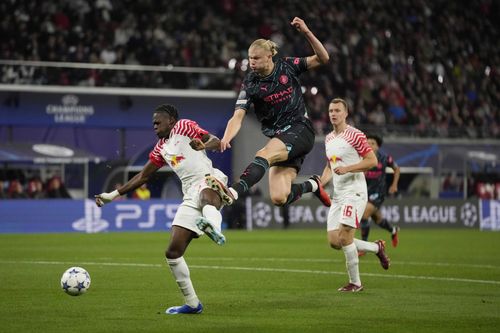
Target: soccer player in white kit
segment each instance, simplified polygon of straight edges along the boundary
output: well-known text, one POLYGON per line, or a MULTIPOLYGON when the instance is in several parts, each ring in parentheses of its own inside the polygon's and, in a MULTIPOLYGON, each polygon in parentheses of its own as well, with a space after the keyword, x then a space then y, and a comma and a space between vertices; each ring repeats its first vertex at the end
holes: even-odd
POLYGON ((197 238, 204 233, 219 245, 225 244, 225 238, 221 231, 222 216, 219 210, 222 205, 221 197, 206 185, 205 176, 210 175, 215 177, 222 183, 227 184, 227 176, 217 169, 213 168, 211 160, 206 155, 205 149, 220 150, 220 140, 216 137, 200 127, 196 122, 186 119, 178 119, 178 111, 173 105, 163 104, 156 108, 153 115, 153 126, 159 140, 149 155, 149 159, 142 171, 116 190, 109 193, 102 193, 95 196, 96 204, 100 207, 118 197, 132 191, 148 181, 150 176, 163 166, 167 165, 175 172, 182 182, 183 200, 176 213, 172 224, 170 240, 166 253, 166 260, 178 285, 185 299, 185 305, 172 307, 166 310, 166 314, 196 314, 202 312, 203 307, 197 296, 190 278, 189 269, 183 257, 184 252, 193 238, 197 238))
POLYGON ((333 179, 333 189, 332 204, 329 211, 327 223, 328 240, 332 248, 343 251, 346 259, 346 265, 349 278, 349 283, 337 290, 343 292, 358 292, 363 290, 359 272, 359 264, 358 251, 372 252, 377 255, 383 268, 389 269, 389 259, 385 253, 385 242, 381 240, 370 242, 354 239, 355 230, 359 227, 360 221, 367 203, 367 187, 364 172, 377 164, 377 159, 372 149, 368 144, 365 134, 359 130, 347 124, 348 109, 347 104, 343 99, 337 98, 331 101, 329 105, 329 118, 333 126, 333 131, 325 137, 325 144, 326 156, 328 161, 321 177, 321 182, 325 184, 333 179))

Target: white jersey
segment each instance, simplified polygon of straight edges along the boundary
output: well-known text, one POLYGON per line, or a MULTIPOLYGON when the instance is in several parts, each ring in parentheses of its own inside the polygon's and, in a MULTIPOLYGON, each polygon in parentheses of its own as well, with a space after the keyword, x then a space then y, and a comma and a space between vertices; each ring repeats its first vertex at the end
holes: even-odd
POLYGON ((359 130, 353 127, 348 125, 346 129, 340 133, 330 132, 325 139, 325 144, 326 156, 329 162, 332 171, 333 191, 332 199, 337 200, 343 197, 347 197, 356 194, 364 194, 365 198, 367 195, 367 187, 365 177, 363 172, 347 173, 343 175, 334 174, 333 170, 337 167, 342 167, 352 165, 361 161, 364 156, 372 150, 368 144, 365 134, 359 130))
POLYGON ((168 164, 181 180, 182 184, 182 189, 185 199, 191 187, 203 180, 206 175, 214 175, 218 178, 226 176, 222 172, 212 167, 212 162, 207 156, 205 150, 195 151, 189 144, 193 138, 201 139, 203 135, 208 134, 208 132, 200 127, 196 122, 186 119, 180 119, 173 127, 168 138, 163 138, 159 140, 149 155, 149 160, 158 167, 161 167, 168 164))

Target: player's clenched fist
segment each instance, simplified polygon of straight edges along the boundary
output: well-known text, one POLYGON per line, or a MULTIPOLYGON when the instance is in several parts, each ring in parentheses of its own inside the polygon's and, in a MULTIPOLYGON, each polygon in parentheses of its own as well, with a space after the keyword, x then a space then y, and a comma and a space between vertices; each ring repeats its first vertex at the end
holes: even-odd
POLYGON ((309 29, 303 20, 298 17, 296 17, 292 20, 291 25, 293 26, 300 32, 304 33, 308 31, 309 31, 309 29))
POLYGON ((229 142, 230 141, 227 141, 223 139, 220 142, 220 152, 224 152, 227 149, 231 148, 231 146, 229 142))
POLYGON ((100 207, 101 207, 110 202, 119 196, 121 195, 119 193, 116 189, 115 191, 108 193, 103 193, 96 195, 95 196, 95 201, 97 206, 100 207))

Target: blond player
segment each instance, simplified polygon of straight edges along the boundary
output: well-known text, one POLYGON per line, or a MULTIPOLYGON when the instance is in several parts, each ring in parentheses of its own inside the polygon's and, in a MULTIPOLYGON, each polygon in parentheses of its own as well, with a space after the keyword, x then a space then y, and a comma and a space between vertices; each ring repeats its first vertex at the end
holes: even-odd
POLYGON ((176 213, 172 224, 170 240, 166 253, 166 259, 179 288, 185 299, 185 305, 172 307, 166 310, 166 314, 196 314, 202 312, 203 307, 196 294, 190 278, 190 271, 183 257, 185 251, 192 239, 197 238, 204 233, 219 245, 225 244, 225 238, 221 231, 222 216, 219 210, 222 205, 220 196, 206 185, 205 176, 211 175, 223 183, 227 183, 227 177, 217 169, 213 168, 211 160, 207 156, 204 149, 219 150, 220 140, 200 127, 195 121, 184 119, 178 119, 178 111, 173 105, 163 104, 156 108, 153 115, 153 126, 159 140, 149 156, 149 160, 144 167, 142 171, 116 190, 110 193, 102 193, 95 196, 96 204, 100 207, 116 198, 133 190, 146 183, 150 176, 163 166, 167 165, 175 172, 182 182, 183 200, 176 213))
POLYGON ((360 221, 367 203, 367 187, 364 172, 377 164, 377 159, 372 149, 368 144, 365 134, 359 130, 347 124, 348 109, 347 104, 343 99, 337 98, 330 102, 328 111, 330 120, 333 126, 333 131, 326 136, 325 141, 326 156, 328 161, 321 177, 323 185, 333 179, 333 189, 332 204, 329 211, 327 223, 328 240, 332 248, 343 251, 346 259, 346 265, 350 283, 338 289, 342 292, 357 292, 363 290, 359 272, 359 264, 358 251, 372 252, 377 255, 383 268, 389 269, 389 259, 385 253, 385 245, 384 241, 369 242, 360 240, 354 238, 355 231, 359 226, 360 221))

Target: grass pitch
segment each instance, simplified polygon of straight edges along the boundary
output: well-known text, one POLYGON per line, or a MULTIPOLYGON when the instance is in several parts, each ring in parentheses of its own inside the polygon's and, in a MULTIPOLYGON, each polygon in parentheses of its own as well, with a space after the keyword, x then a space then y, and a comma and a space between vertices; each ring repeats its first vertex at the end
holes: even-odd
MULTIPOLYGON (((500 325, 500 234, 475 230, 402 230, 399 248, 387 247, 392 266, 388 271, 382 270, 374 254, 360 258, 361 277, 366 291, 353 294, 341 294, 335 290, 347 282, 343 252, 329 249, 326 240, 326 232, 321 230, 255 231, 226 231, 228 243, 220 248, 205 237, 193 241, 185 256, 191 271, 192 282, 206 310, 200 315, 166 316, 163 311, 168 307, 182 304, 183 300, 162 255, 170 237, 168 233, 49 234, 27 235, 0 235, 0 332, 284 332, 497 332, 500 325), (60 288, 58 279, 69 266, 81 266, 89 270, 93 283, 87 294, 76 297, 67 296, 60 288)), ((371 237, 388 237, 383 231, 373 228, 371 237)))

